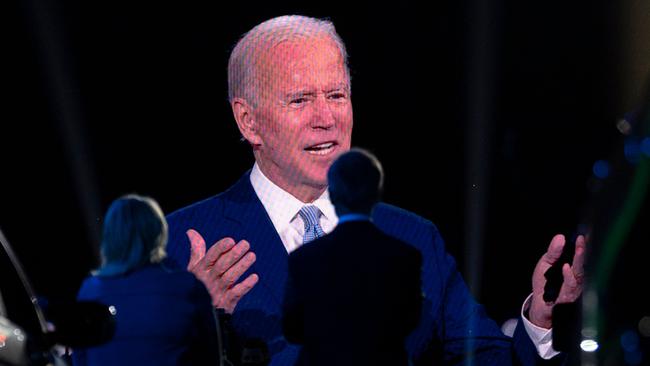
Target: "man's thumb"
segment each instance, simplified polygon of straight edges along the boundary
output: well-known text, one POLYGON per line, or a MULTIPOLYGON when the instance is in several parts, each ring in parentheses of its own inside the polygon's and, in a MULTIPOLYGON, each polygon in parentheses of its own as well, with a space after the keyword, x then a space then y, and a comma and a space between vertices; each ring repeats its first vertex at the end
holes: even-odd
POLYGON ((186 230, 186 234, 190 242, 190 258, 187 269, 189 270, 192 268, 205 256, 206 250, 205 240, 203 238, 200 233, 193 229, 186 230))

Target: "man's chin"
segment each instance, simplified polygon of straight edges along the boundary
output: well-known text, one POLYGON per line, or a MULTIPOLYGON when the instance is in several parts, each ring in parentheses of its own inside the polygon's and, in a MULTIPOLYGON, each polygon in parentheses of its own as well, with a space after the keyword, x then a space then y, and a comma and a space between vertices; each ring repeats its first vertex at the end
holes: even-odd
POLYGON ((319 174, 312 174, 306 175, 302 181, 304 186, 306 186, 312 189, 321 190, 326 189, 328 184, 327 179, 327 173, 326 171, 319 174))
POLYGON ((309 177, 304 181, 306 185, 312 188, 317 189, 323 189, 323 190, 327 188, 327 177, 325 173, 323 176, 313 177, 309 177))
POLYGON ((289 183, 285 190, 304 202, 311 202, 319 198, 327 188, 327 179, 320 179, 310 176, 302 176, 301 178, 289 183))

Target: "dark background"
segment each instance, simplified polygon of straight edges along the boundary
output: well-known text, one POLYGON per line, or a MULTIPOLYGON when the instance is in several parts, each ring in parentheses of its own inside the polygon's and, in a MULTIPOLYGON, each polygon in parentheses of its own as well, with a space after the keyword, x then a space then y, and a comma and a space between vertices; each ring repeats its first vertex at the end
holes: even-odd
MULTIPOLYGON (((226 69, 228 54, 240 35, 267 18, 292 13, 331 18, 349 49, 355 120, 353 143, 377 153, 387 173, 385 201, 418 213, 436 223, 476 295, 498 323, 518 315, 523 299, 530 293, 532 269, 555 233, 571 233, 598 199, 590 190, 598 181, 592 175, 592 163, 620 153, 623 137, 615 124, 639 102, 623 100, 620 6, 608 1, 443 1, 427 4, 404 0, 381 6, 331 2, 315 4, 289 1, 224 5, 211 2, 51 1, 4 2, 2 12, 4 101, 0 118, 0 226, 16 251, 40 296, 50 299, 73 298, 81 281, 96 264, 102 214, 113 199, 133 191, 155 197, 167 213, 226 189, 253 163, 252 154, 239 137, 227 100, 226 69), (479 262, 469 261, 476 248, 466 242, 473 230, 480 230, 479 262), (483 200, 474 219, 469 219, 474 188, 483 200)), ((617 338, 650 312, 647 296, 648 217, 646 203, 618 259, 608 288, 600 291, 607 318, 607 360, 624 356, 617 338)), ((614 166, 629 171, 635 166, 614 166)))

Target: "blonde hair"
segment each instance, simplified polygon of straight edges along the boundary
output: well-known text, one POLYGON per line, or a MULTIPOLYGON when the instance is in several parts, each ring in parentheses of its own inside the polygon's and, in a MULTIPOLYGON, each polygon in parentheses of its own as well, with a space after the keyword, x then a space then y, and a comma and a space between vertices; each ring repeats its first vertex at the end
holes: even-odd
POLYGON ((168 229, 166 220, 157 202, 151 198, 134 194, 130 194, 119 198, 113 202, 107 211, 105 218, 101 250, 102 258, 102 264, 95 274, 102 276, 106 276, 123 274, 145 265, 162 261, 166 256, 166 247, 168 235, 168 229))

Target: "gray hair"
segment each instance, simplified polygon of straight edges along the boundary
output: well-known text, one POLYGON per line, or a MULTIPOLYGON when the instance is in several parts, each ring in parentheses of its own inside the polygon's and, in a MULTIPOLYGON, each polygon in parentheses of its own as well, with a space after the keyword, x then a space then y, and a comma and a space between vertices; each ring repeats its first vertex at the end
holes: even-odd
POLYGON ((228 65, 228 84, 229 102, 236 98, 242 98, 256 106, 258 99, 258 92, 261 76, 257 75, 258 60, 260 60, 262 55, 283 41, 301 39, 321 35, 329 36, 336 44, 343 59, 348 85, 350 80, 350 75, 347 61, 348 57, 344 43, 336 31, 332 22, 325 19, 319 19, 297 15, 288 15, 270 19, 258 25, 242 36, 231 53, 228 65))

